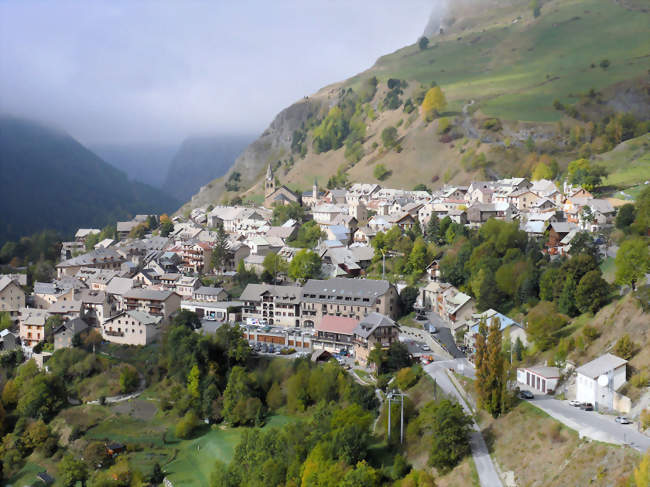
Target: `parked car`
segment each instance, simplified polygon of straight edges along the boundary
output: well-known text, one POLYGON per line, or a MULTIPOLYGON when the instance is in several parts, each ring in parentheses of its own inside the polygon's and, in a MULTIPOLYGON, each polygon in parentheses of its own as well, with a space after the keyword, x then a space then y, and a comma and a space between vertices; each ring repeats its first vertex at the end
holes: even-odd
POLYGON ((431 326, 430 329, 430 333, 432 334, 436 334, 438 331, 437 327, 433 326, 431 326))
POLYGON ((581 402, 577 400, 570 400, 568 404, 574 407, 579 407, 581 404, 581 402))
POLYGON ((534 394, 529 391, 525 390, 521 390, 523 391, 520 391, 519 396, 521 399, 534 399, 534 394))
POLYGON ((430 351, 431 350, 429 346, 427 344, 423 344, 425 345, 422 345, 422 350, 426 351, 430 351))
POLYGON ((593 411, 593 405, 590 403, 583 403, 579 406, 581 410, 589 411, 593 411))
POLYGON ((619 416, 615 418, 615 420, 616 422, 622 424, 631 424, 631 422, 628 418, 620 416, 619 416))

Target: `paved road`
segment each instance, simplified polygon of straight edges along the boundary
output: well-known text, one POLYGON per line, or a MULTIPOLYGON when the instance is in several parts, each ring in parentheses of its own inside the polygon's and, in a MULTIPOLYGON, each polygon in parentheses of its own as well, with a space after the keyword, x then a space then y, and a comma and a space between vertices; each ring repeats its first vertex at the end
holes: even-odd
POLYGON ((437 328, 438 332, 432 335, 434 339, 441 343, 453 358, 464 358, 465 356, 457 347, 452 333, 448 323, 444 322, 438 315, 430 311, 427 315, 429 323, 437 328))
POLYGON ((569 405, 567 401, 561 401, 545 395, 536 395, 534 399, 528 402, 538 407, 567 426, 577 431, 580 435, 594 440, 623 445, 627 444, 642 452, 650 449, 650 438, 637 431, 637 424, 623 425, 616 423, 613 416, 601 414, 595 411, 584 411, 569 405))
MULTIPOLYGON (((478 425, 474 421, 472 427, 474 431, 471 433, 470 442, 473 457, 478 474, 480 483, 482 487, 499 487, 503 485, 491 458, 486 444, 483 438, 478 425)), ((454 368, 468 375, 471 374, 466 359, 457 359, 445 361, 434 362, 424 367, 424 369, 431 377, 435 379, 438 386, 447 394, 456 398, 468 415, 472 413, 465 401, 451 381, 447 372, 448 368, 454 368)))

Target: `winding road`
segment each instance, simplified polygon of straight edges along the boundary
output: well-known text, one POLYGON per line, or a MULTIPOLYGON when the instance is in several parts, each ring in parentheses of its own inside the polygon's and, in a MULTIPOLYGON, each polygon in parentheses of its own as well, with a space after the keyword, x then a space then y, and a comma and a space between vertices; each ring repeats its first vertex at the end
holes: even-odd
MULTIPOLYGON (((453 368, 459 372, 469 376, 473 376, 473 369, 466 359, 455 359, 435 362, 425 366, 424 369, 436 382, 439 387, 447 394, 456 398, 459 403, 467 414, 472 415, 474 414, 467 404, 464 398, 451 380, 448 369, 453 368)), ((472 427, 473 431, 470 438, 470 444, 475 465, 478 473, 480 484, 483 487, 499 487, 503 485, 490 455, 486 444, 477 423, 473 420, 472 427)))

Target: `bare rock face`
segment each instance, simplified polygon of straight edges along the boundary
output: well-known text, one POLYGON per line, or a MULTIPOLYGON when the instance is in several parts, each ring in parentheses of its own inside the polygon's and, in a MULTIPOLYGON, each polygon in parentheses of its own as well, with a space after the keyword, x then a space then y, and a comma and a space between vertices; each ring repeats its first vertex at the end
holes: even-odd
POLYGON ((217 179, 202 187, 198 193, 192 197, 190 205, 196 207, 219 202, 225 190, 225 182, 233 172, 239 172, 241 176, 241 188, 248 188, 260 178, 268 164, 288 156, 291 150, 293 131, 300 129, 310 116, 315 114, 320 110, 321 104, 319 99, 306 97, 281 111, 260 137, 250 144, 236 160, 234 164, 223 178, 217 179))

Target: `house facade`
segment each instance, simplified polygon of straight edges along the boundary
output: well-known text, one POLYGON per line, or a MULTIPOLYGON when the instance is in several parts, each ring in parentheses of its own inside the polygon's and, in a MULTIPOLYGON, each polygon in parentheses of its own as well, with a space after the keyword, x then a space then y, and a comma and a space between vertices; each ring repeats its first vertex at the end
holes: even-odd
POLYGON ((18 323, 20 310, 25 307, 25 293, 20 285, 13 279, 7 276, 0 276, 0 312, 5 312, 9 314, 11 320, 14 324, 18 323))
POLYGON ((359 320, 371 313, 376 312, 394 319, 398 316, 399 308, 399 297, 396 289, 390 282, 383 280, 349 279, 344 278, 335 278, 327 280, 309 279, 303 288, 301 307, 302 327, 313 327, 328 315, 347 317, 359 320))
POLYGON ((361 320, 354 331, 354 343, 355 359, 362 365, 367 366, 370 353, 376 346, 386 350, 395 342, 399 340, 399 326, 389 317, 377 312, 372 312, 361 320))
POLYGON ((607 353, 581 366, 576 369, 577 379, 576 399, 581 402, 591 403, 598 409, 614 410, 616 400, 618 395, 616 391, 626 382, 626 367, 627 361, 614 355, 607 353))
POLYGON ((162 320, 162 316, 154 316, 146 312, 135 310, 128 310, 114 316, 105 321, 101 326, 102 336, 105 340, 113 343, 125 345, 139 345, 143 346, 152 342, 160 333, 162 320))

